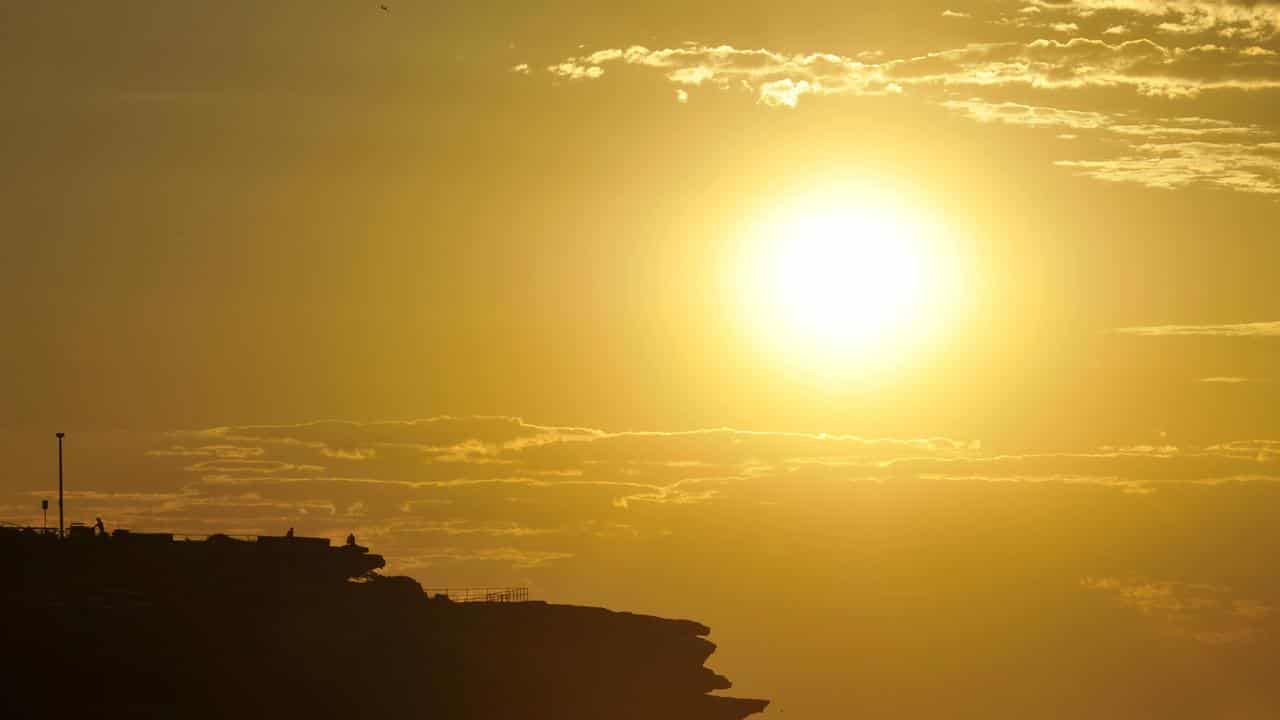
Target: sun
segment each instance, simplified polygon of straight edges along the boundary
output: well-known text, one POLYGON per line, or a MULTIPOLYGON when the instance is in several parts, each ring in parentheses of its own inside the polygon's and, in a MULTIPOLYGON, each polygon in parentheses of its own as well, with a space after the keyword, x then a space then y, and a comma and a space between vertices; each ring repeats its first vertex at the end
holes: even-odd
POLYGON ((909 319, 921 293, 923 266, 917 245, 901 224, 879 213, 870 213, 865 210, 835 210, 794 218, 782 231, 774 252, 766 290, 785 324, 819 343, 840 347, 859 345, 875 339, 891 327, 909 319))
POLYGON ((936 333, 939 323, 954 304, 955 264, 938 224, 921 211, 885 195, 863 190, 856 195, 826 194, 786 204, 755 224, 739 289, 745 319, 761 342, 787 357, 789 362, 829 376, 863 373, 901 362, 906 354, 936 333))

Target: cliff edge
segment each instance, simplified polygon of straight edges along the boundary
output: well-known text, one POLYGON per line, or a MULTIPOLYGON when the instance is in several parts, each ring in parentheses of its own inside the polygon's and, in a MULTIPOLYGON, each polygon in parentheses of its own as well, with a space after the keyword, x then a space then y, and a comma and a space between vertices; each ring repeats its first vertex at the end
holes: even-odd
POLYGON ((0 534, 0 569, 7 580, 0 592, 11 669, 0 683, 0 715, 7 717, 61 717, 81 712, 120 717, 496 718, 738 720, 763 710, 768 702, 710 695, 731 683, 703 665, 715 649, 701 623, 542 603, 459 603, 427 596, 413 579, 381 576, 366 570, 377 562, 336 558, 362 571, 359 581, 335 580, 335 573, 310 571, 329 562, 318 554, 301 563, 276 547, 253 551, 227 544, 217 551, 204 544, 117 542, 115 538, 74 542, 42 538, 19 540, 0 534))

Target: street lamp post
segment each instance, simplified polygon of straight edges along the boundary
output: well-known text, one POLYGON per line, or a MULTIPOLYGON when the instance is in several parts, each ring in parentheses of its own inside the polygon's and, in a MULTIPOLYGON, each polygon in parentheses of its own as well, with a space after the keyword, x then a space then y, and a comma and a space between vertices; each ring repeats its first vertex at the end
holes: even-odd
POLYGON ((63 444, 64 432, 57 432, 56 436, 58 440, 58 498, 59 520, 59 538, 64 538, 64 521, 63 478, 63 444))

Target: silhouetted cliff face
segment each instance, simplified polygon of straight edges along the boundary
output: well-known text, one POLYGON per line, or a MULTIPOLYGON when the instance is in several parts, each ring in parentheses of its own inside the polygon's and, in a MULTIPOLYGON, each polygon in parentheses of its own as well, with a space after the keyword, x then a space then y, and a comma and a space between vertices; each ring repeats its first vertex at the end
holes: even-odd
POLYGON ((502 604, 462 604, 426 597, 414 580, 374 576, 365 582, 307 582, 258 582, 254 575, 204 574, 195 566, 160 578, 127 574, 118 582, 90 572, 91 581, 31 566, 0 538, 0 569, 20 582, 0 590, 10 671, 0 683, 0 716, 51 717, 83 712, 112 717, 525 718, 670 718, 674 720, 736 720, 764 709, 768 702, 711 696, 708 692, 728 688, 729 682, 703 666, 716 647, 703 637, 710 631, 697 623, 538 602, 502 604))

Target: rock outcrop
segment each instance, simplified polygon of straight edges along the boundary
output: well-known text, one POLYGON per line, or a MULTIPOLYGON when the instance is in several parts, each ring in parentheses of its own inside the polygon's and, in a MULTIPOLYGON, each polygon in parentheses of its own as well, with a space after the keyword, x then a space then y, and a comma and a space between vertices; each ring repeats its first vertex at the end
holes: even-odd
MULTIPOLYGON (((459 603, 427 597, 415 581, 367 573, 354 583, 314 569, 320 555, 298 560, 274 547, 260 553, 223 542, 223 550, 156 541, 150 550, 114 538, 86 540, 90 546, 44 538, 20 540, 0 532, 0 567, 7 584, 0 591, 10 671, 0 681, 0 715, 7 717, 60 717, 89 712, 98 717, 319 718, 468 718, 737 720, 763 710, 768 701, 737 699, 710 694, 729 687, 729 681, 704 667, 715 646, 705 638, 710 629, 698 623, 546 603, 459 603)), ((382 564, 334 555, 353 569, 382 564)))

